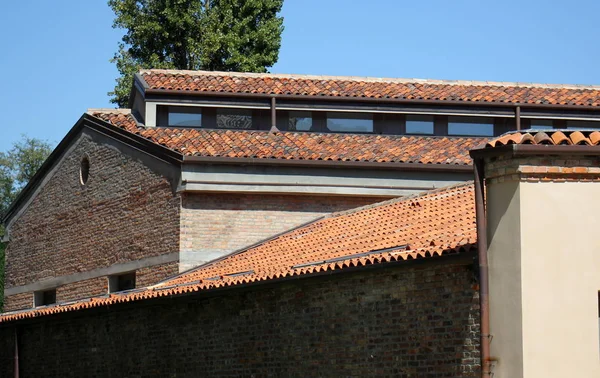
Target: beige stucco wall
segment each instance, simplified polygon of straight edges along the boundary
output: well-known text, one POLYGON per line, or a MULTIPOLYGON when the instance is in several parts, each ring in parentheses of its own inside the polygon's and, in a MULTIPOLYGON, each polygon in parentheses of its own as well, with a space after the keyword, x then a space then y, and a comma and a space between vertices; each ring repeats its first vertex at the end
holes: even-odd
POLYGON ((598 325, 598 291, 600 287, 600 238, 596 237, 600 230, 600 183, 586 182, 523 182, 492 184, 488 191, 488 219, 490 268, 490 285, 492 356, 498 358, 493 370, 495 378, 510 377, 542 378, 561 377, 600 377, 600 341, 598 325), (501 204, 507 205, 502 211, 501 204))
POLYGON ((497 377, 521 377, 523 369, 523 354, 521 316, 521 276, 520 209, 519 186, 518 182, 505 182, 490 186, 487 191, 488 241, 489 274, 490 286, 490 322, 491 332, 494 336, 491 342, 491 355, 500 358, 494 365, 493 371, 497 377))

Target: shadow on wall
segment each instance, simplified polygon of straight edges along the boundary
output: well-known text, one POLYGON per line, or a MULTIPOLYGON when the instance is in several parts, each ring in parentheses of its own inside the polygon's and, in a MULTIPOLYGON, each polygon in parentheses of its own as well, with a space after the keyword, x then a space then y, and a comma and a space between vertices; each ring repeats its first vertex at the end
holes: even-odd
MULTIPOLYGON (((447 265, 406 263, 401 266, 283 282, 243 289, 233 289, 210 294, 133 303, 113 307, 45 317, 20 327, 21 376, 35 376, 42 370, 49 376, 85 376, 93 373, 102 376, 320 376, 325 377, 352 376, 477 376, 479 371, 478 336, 478 299, 472 285, 472 275, 465 265, 447 265)), ((12 339, 13 327, 0 328, 0 376, 11 376, 13 349, 12 339)))

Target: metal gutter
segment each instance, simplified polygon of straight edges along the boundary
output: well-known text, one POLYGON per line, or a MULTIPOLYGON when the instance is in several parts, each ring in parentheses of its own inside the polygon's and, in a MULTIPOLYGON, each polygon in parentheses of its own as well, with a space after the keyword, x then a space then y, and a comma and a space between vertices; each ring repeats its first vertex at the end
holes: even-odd
POLYGON ((14 336, 15 345, 14 354, 14 376, 15 378, 19 378, 19 369, 20 371, 19 364, 19 358, 18 337, 18 331, 17 327, 15 327, 14 336))
POLYGON ((478 159, 474 161, 474 173, 476 221, 479 270, 480 322, 481 369, 481 376, 485 378, 492 375, 491 368, 490 336, 489 299, 489 281, 488 270, 486 222, 484 190, 484 163, 482 159, 478 159))
POLYGON ((186 156, 183 156, 183 163, 229 164, 242 165, 269 165, 292 166, 341 168, 360 169, 391 169, 404 170, 427 171, 458 172, 465 173, 472 172, 472 165, 444 164, 408 163, 390 162, 349 161, 325 160, 303 160, 281 159, 253 158, 237 158, 219 157, 197 156, 186 156))
POLYGON ((149 88, 145 90, 145 94, 154 95, 162 95, 167 94, 171 95, 198 96, 234 97, 239 98, 269 99, 275 96, 280 99, 301 100, 315 100, 313 99, 347 102, 347 101, 404 104, 451 105, 474 105, 479 106, 502 107, 514 109, 517 106, 528 108, 557 109, 567 109, 590 110, 600 111, 600 106, 578 105, 564 105, 544 104, 513 102, 490 102, 470 101, 448 100, 434 100, 412 99, 360 97, 351 97, 316 95, 276 94, 248 93, 205 91, 175 90, 157 89, 149 88))
POLYGON ((492 157, 504 155, 509 155, 510 157, 529 156, 542 154, 549 155, 583 155, 596 156, 600 155, 600 149, 598 146, 582 145, 555 145, 512 144, 490 148, 486 147, 472 150, 469 153, 474 160, 488 157, 492 157))

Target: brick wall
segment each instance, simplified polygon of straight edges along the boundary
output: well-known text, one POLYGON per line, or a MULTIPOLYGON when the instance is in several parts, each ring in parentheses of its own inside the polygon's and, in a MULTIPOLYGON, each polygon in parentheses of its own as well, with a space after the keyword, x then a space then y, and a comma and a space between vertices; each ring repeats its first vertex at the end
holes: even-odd
POLYGON ((12 311, 22 309, 29 308, 33 306, 33 293, 21 293, 4 297, 4 311, 12 311))
MULTIPOLYGON (((6 289, 56 277, 83 272, 120 263, 179 251, 179 196, 173 193, 171 182, 159 170, 121 150, 109 142, 98 142, 98 136, 84 134, 57 167, 23 214, 10 227, 10 240, 6 252, 6 289), (85 186, 80 184, 80 165, 83 156, 87 156, 90 162, 89 179, 85 186)), ((99 291, 82 284, 82 295, 99 291)), ((9 298, 5 310, 12 311, 14 302, 9 298)), ((69 299, 77 294, 68 294, 69 299)))
POLYGON ((172 277, 178 274, 179 264, 178 262, 169 263, 140 269, 136 271, 136 287, 146 287, 154 284, 164 280, 167 278, 172 277))
MULTIPOLYGON (((280 377, 400 376, 407 377, 473 377, 479 375, 478 298, 472 282, 472 273, 465 265, 407 263, 391 268, 308 278, 243 289, 231 289, 209 295, 203 294, 126 304, 112 307, 44 317, 28 322, 19 323, 21 377, 38 376, 41 371, 47 376, 126 377, 157 376, 280 377)), ((0 376, 12 376, 13 343, 0 341, 0 376)), ((0 340, 12 340, 15 323, 0 325, 0 340)))
POLYGON ((550 181, 560 182, 571 181, 600 181, 600 159, 596 156, 559 155, 549 156, 539 156, 521 157, 503 156, 485 159, 485 175, 488 182, 493 183, 508 181, 523 181, 536 182, 541 181, 545 182, 550 181))
POLYGON ((65 302, 83 298, 88 298, 94 296, 98 296, 106 294, 108 291, 108 282, 107 277, 99 277, 81 281, 61 286, 56 289, 56 298, 58 302, 65 302))
POLYGON ((181 271, 226 254, 302 224, 328 213, 345 210, 378 202, 387 198, 360 197, 304 196, 257 194, 183 194, 181 214, 181 271))

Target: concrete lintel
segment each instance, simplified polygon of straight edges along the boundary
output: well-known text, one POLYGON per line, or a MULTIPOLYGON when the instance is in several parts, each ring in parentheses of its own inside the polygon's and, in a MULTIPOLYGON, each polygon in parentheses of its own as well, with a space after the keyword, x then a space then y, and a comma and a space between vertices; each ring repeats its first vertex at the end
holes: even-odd
POLYGON ((6 296, 29 292, 51 289, 64 285, 80 281, 111 275, 120 274, 139 269, 179 261, 179 252, 173 252, 173 253, 156 256, 114 265, 85 272, 82 272, 64 276, 54 277, 49 279, 20 286, 5 288, 4 295, 6 296))
POLYGON ((395 197, 404 196, 421 193, 426 190, 430 190, 434 188, 411 189, 407 188, 400 189, 378 188, 334 187, 336 186, 284 185, 252 184, 239 184, 233 183, 225 184, 203 183, 186 183, 180 186, 179 192, 217 192, 240 193, 263 193, 295 195, 310 195, 355 196, 390 197, 395 197))

